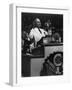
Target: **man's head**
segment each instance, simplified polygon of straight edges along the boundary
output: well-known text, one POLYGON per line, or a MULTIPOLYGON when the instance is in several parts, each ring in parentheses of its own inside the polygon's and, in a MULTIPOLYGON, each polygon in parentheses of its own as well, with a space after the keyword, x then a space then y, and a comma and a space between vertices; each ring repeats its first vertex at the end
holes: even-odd
POLYGON ((49 28, 51 25, 51 21, 49 19, 46 23, 45 21, 45 28, 48 29, 49 29, 49 28))
POLYGON ((41 22, 39 18, 36 18, 33 23, 34 27, 36 27, 40 28, 41 26, 41 22))

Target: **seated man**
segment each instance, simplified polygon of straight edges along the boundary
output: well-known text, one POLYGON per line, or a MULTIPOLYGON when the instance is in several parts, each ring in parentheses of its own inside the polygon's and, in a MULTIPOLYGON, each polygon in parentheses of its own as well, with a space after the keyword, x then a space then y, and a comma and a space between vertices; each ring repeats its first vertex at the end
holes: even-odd
POLYGON ((59 33, 54 33, 52 37, 52 41, 56 43, 61 43, 61 38, 59 33))
POLYGON ((49 34, 45 31, 45 30, 40 28, 41 26, 41 22, 39 18, 36 18, 33 23, 33 28, 31 30, 29 36, 31 40, 32 38, 34 42, 30 45, 31 49, 35 48, 37 45, 42 43, 42 38, 46 36, 47 35, 49 34))
POLYGON ((49 21, 48 19, 46 23, 45 21, 44 28, 48 33, 47 39, 47 43, 51 43, 52 39, 52 37, 55 27, 52 27, 50 19, 49 21))
POLYGON ((29 36, 28 38, 28 33, 25 31, 23 31, 22 34, 22 51, 25 55, 28 51, 29 53, 29 49, 30 47, 29 46, 31 43, 29 36))

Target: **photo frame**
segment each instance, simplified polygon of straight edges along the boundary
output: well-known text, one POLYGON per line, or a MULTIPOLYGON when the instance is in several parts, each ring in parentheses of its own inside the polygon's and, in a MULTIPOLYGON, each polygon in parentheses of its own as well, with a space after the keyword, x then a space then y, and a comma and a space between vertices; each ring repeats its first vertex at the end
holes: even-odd
MULTIPOLYGON (((67 60, 65 49, 67 47, 66 44, 65 38, 67 34, 65 34, 68 28, 69 20, 69 10, 67 9, 55 8, 51 8, 33 7, 26 7, 22 5, 12 4, 11 3, 9 11, 10 15, 9 19, 10 21, 9 25, 10 27, 10 31, 9 35, 10 35, 9 39, 10 47, 10 64, 9 62, 10 67, 9 74, 10 74, 9 79, 9 83, 12 85, 16 85, 33 84, 41 84, 55 83, 69 82, 69 64, 67 60), (32 38, 30 43, 30 41, 29 40, 26 44, 25 42, 29 37, 30 32, 32 27, 35 29, 35 25, 34 28, 33 26, 34 24, 33 20, 34 22, 36 19, 36 18, 41 20, 41 28, 45 29, 48 21, 48 23, 52 23, 52 25, 50 29, 54 30, 53 32, 52 30, 53 36, 50 38, 51 31, 50 33, 49 31, 47 37, 43 38, 42 37, 42 42, 38 45, 39 44, 35 44, 39 42, 32 43, 34 39, 32 38), (53 58, 55 65, 55 67, 60 67, 57 65, 64 65, 60 68, 64 69, 60 72, 58 70, 56 74, 56 70, 55 73, 53 68, 52 70, 55 74, 51 73, 53 74, 48 73, 46 75, 43 70, 44 70, 43 64, 47 65, 44 63, 49 63, 49 59, 53 58), (58 62, 58 63, 55 61, 57 56, 58 58, 59 56, 63 56, 58 60, 62 59, 63 61, 63 63, 58 62), (29 49, 32 48, 34 47, 32 47, 28 46, 33 44, 37 46, 33 49, 29 49), (61 38, 56 39, 55 38, 60 37, 59 36, 59 35, 60 34, 61 38), (24 43, 25 46, 22 46, 22 43, 24 43), (60 32, 58 33, 56 33, 54 32, 58 32, 60 32), (56 40, 54 42, 54 39, 56 40), (29 24, 32 24, 32 26, 31 25, 29 24), (55 27, 52 27, 53 26, 55 27), (56 30, 57 28, 57 31, 56 30), (23 41, 24 39, 24 42, 23 41)), ((50 65, 54 66, 51 64, 50 64, 50 65)), ((40 26, 40 23, 39 24, 40 26)), ((39 37, 38 38, 39 40, 39 37)))

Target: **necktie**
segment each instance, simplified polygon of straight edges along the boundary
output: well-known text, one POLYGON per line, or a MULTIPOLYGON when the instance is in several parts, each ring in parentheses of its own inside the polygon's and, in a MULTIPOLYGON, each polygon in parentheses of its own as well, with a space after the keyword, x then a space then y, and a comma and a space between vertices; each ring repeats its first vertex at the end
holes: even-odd
POLYGON ((41 31, 39 27, 38 29, 41 34, 43 33, 41 31))

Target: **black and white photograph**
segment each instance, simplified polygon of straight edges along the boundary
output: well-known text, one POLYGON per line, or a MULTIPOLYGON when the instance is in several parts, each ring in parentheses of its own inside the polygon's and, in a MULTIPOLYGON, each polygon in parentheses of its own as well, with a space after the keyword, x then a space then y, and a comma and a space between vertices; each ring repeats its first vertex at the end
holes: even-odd
POLYGON ((10 84, 13 85, 34 85, 38 84, 38 85, 42 84, 43 85, 49 84, 62 83, 69 82, 70 80, 70 60, 72 59, 69 59, 70 55, 68 52, 68 47, 70 47, 70 44, 68 43, 70 39, 68 39, 69 27, 69 10, 65 8, 54 8, 47 6, 49 7, 35 7, 20 5, 16 4, 12 4, 11 6, 10 4, 10 52, 10 71, 9 75, 10 79, 10 84))
POLYGON ((42 76, 56 76, 63 75, 63 14, 56 14, 41 13, 25 12, 21 12, 21 77, 25 77, 42 76))

